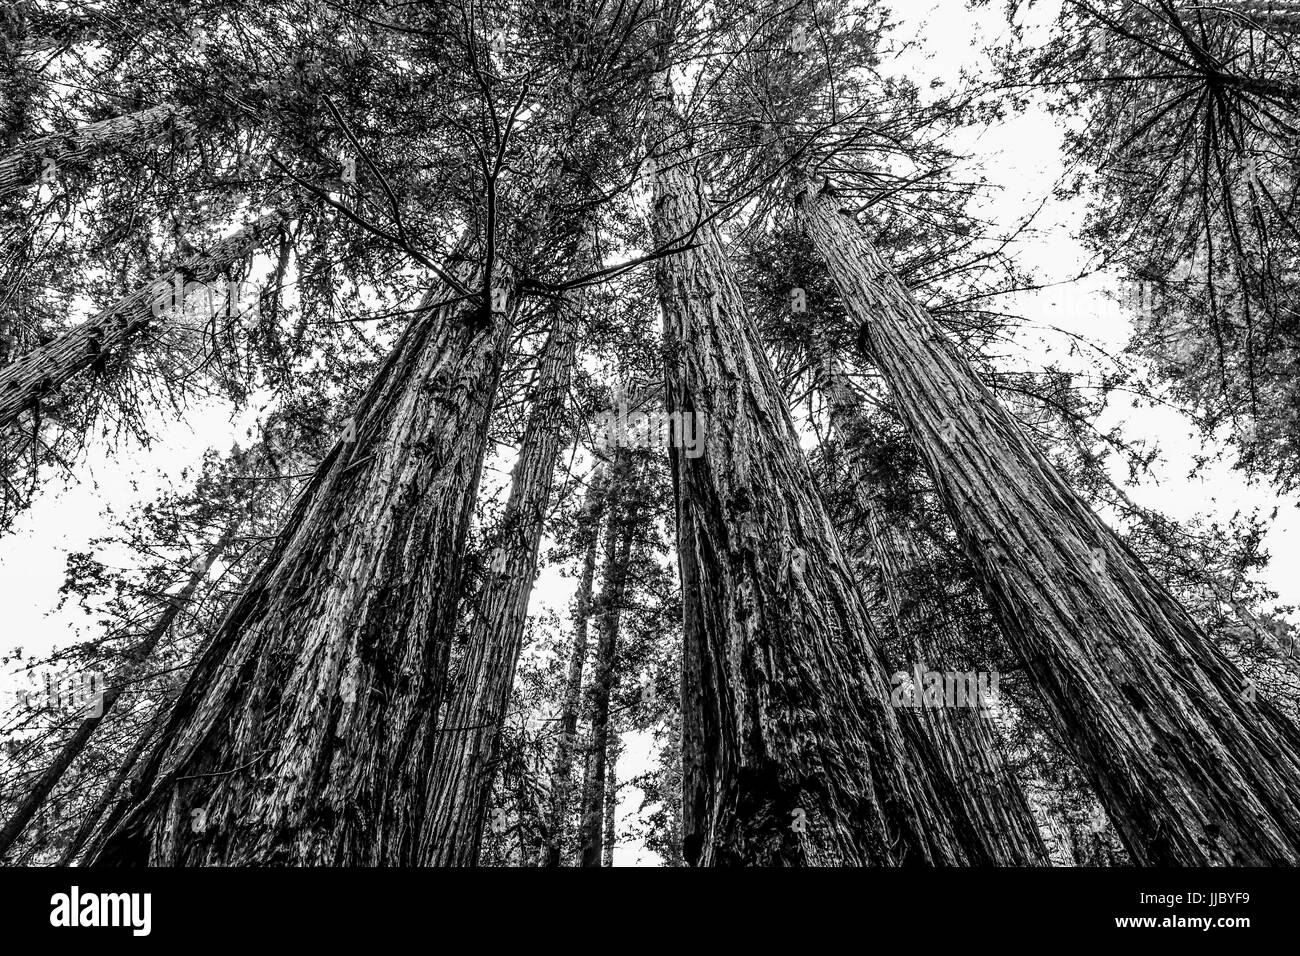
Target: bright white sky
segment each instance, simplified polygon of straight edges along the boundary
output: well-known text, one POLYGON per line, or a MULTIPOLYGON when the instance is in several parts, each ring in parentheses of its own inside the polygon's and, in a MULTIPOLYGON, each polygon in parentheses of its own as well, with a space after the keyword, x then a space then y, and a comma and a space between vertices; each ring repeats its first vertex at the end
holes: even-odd
MULTIPOLYGON (((109 529, 100 511, 110 502, 122 514, 131 503, 148 501, 177 481, 182 468, 195 466, 209 447, 225 450, 242 437, 248 421, 231 422, 228 409, 214 407, 167 428, 150 453, 125 454, 111 460, 94 452, 73 483, 44 495, 0 544, 0 592, 5 598, 0 647, 23 646, 28 653, 41 653, 70 640, 86 619, 73 608, 55 612, 67 552, 86 549, 91 538, 109 529)), ((1190 478, 1193 456, 1205 451, 1185 418, 1167 409, 1131 408, 1114 401, 1103 417, 1102 427, 1123 421, 1127 436, 1155 441, 1163 451, 1154 480, 1128 489, 1134 500, 1184 520, 1203 513, 1230 516, 1235 510, 1270 509, 1279 502, 1267 486, 1248 486, 1226 463, 1206 467, 1190 478)), ((972 132, 963 144, 997 190, 984 209, 986 217, 1008 229, 1043 201, 1064 172, 1058 148, 1062 135, 1055 119, 1033 110, 994 127, 972 132)), ((1070 368, 1060 330, 1080 335, 1114 354, 1124 346, 1130 317, 1114 303, 1115 284, 1098 277, 1042 293, 1019 296, 1006 307, 1029 320, 1016 341, 1028 363, 1050 359, 1070 368)), ((952 82, 962 66, 980 67, 979 43, 1003 34, 1000 8, 971 12, 958 0, 897 4, 903 37, 916 35, 921 45, 901 65, 923 89, 934 76, 952 82)), ((1082 209, 1052 200, 1036 218, 1037 227, 1017 249, 1018 256, 1044 279, 1069 280, 1088 258, 1074 236, 1082 209)), ((1300 519, 1295 500, 1285 500, 1267 542, 1274 558, 1264 577, 1285 602, 1299 600, 1294 570, 1300 549, 1300 519)), ((573 583, 550 567, 539 577, 532 604, 533 613, 554 608, 565 620, 573 583)), ((624 780, 649 768, 649 734, 628 735, 617 775, 624 780)), ((628 840, 616 848, 616 865, 657 865, 656 856, 628 840)), ((642 793, 629 786, 619 796, 620 823, 625 824, 641 802, 642 793)), ((0 694, 14 687, 9 675, 0 675, 0 694)), ((1037 15, 1050 18, 1056 3, 1048 1, 1037 15)))

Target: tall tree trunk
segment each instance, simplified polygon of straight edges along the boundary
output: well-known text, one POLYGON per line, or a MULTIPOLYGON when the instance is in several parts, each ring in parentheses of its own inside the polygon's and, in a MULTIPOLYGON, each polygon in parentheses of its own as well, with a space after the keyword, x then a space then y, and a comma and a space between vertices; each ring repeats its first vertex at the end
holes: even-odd
POLYGON ((0 369, 0 430, 79 373, 120 349, 154 320, 154 304, 160 300, 170 301, 174 287, 189 282, 207 283, 225 274, 231 266, 252 256, 298 212, 297 206, 289 206, 268 214, 205 251, 182 260, 175 267, 49 343, 16 358, 0 369))
POLYGON ((550 337, 541 353, 532 409, 513 472, 510 494, 489 553, 489 561, 458 684, 446 712, 445 725, 438 728, 434 748, 427 827, 422 858, 434 865, 469 866, 476 862, 496 761, 496 756, 523 641, 529 601, 537 571, 538 552, 550 500, 575 353, 575 308, 573 303, 557 302, 550 337))
MULTIPOLYGON (((296 505, 272 551, 231 610, 193 672, 147 763, 132 807, 112 828, 94 862, 136 864, 380 865, 420 863, 419 840, 427 796, 433 717, 439 709, 458 602, 464 542, 478 486, 492 406, 509 338, 509 316, 489 313, 485 294, 463 301, 446 288, 418 311, 296 505)), ((498 265, 494 281, 514 300, 511 272, 498 265)), ((482 281, 482 271, 462 266, 461 282, 482 281)))
POLYGON ((170 104, 164 104, 93 123, 66 134, 56 133, 29 140, 0 156, 0 197, 40 181, 48 168, 55 177, 67 166, 83 166, 106 151, 122 149, 133 144, 143 144, 175 124, 187 123, 185 110, 170 104))
POLYGON ((807 227, 895 400, 982 583, 986 599, 1039 690, 1060 737, 1068 741, 1137 863, 1144 865, 1300 863, 1300 733, 1276 709, 1256 696, 1182 608, 1064 481, 952 347, 932 319, 885 265, 855 222, 838 213, 832 197, 810 192, 801 205, 807 227))
POLYGON ((562 861, 583 677, 588 647, 588 627, 592 606, 593 585, 600 526, 605 507, 605 472, 602 465, 596 472, 589 487, 578 531, 578 539, 582 545, 583 563, 572 614, 574 634, 566 676, 565 691, 559 721, 559 734, 555 764, 550 783, 550 801, 543 866, 559 867, 562 861))
POLYGON ((610 741, 606 767, 606 779, 603 830, 602 866, 612 868, 614 849, 617 837, 617 758, 620 751, 619 741, 615 735, 610 741))
POLYGON ((703 184, 675 159, 657 162, 653 223, 657 247, 689 236, 694 247, 656 262, 664 317, 668 412, 694 416, 704 441, 702 457, 687 457, 677 446, 670 449, 676 493, 678 549, 684 605, 683 698, 683 851, 688 864, 772 865, 961 862, 966 858, 927 780, 917 773, 913 748, 892 709, 880 642, 804 459, 781 391, 730 272, 714 225, 701 224, 708 212, 703 184))
POLYGON ((629 450, 624 447, 617 449, 611 476, 613 486, 607 519, 602 589, 597 602, 598 647, 592 691, 591 778, 586 788, 580 831, 581 867, 600 867, 607 763, 610 735, 610 700, 616 677, 616 662, 622 610, 624 606, 633 535, 639 516, 638 489, 634 488, 638 468, 629 450))
MULTIPOLYGON (((902 712, 904 721, 915 716, 934 745, 940 766, 931 769, 944 780, 939 797, 949 799, 950 812, 968 819, 972 836, 984 843, 986 857, 998 865, 1044 865, 1049 862, 1046 848, 1021 785, 1002 756, 987 715, 975 707, 922 707, 902 712)), ((886 521, 877 490, 859 460, 855 458, 852 480, 856 497, 867 521, 874 557, 880 570, 890 621, 903 649, 895 663, 906 661, 908 670, 952 672, 965 670, 958 627, 943 605, 944 584, 926 568, 925 559, 912 533, 902 523, 886 521)), ((824 388, 834 418, 846 439, 857 432, 853 425, 861 406, 851 385, 842 374, 829 367, 824 372, 824 388)))
POLYGON ((91 848, 99 842, 94 838, 99 826, 113 804, 121 798, 126 783, 141 757, 168 715, 170 704, 164 703, 137 736, 136 740, 72 838, 58 862, 57 866, 72 866, 84 850, 88 854, 93 852, 91 848))
POLYGON ((161 640, 167 635, 180 612, 189 605, 195 592, 207 576, 207 570, 229 547, 244 517, 241 513, 231 523, 205 558, 202 569, 194 569, 181 589, 169 599, 166 608, 144 636, 125 656, 128 663, 128 670, 102 692, 93 712, 84 718, 63 746, 54 761, 29 789, 12 816, 0 832, 0 857, 4 856, 76 758, 84 751, 101 723, 109 714, 137 671, 149 658, 161 640))

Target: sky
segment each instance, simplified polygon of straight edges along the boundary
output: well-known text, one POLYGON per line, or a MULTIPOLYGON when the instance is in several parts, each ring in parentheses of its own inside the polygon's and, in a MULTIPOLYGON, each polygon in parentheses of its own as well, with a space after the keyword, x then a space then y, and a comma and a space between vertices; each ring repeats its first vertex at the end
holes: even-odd
MULTIPOLYGON (((52 485, 0 543, 0 593, 5 599, 0 627, 0 649, 20 644, 36 654, 71 641, 86 618, 77 608, 56 609, 66 553, 87 549, 91 539, 109 529, 101 511, 110 502, 121 514, 134 502, 146 502, 177 481, 182 469, 195 466, 210 446, 224 451, 243 436, 249 419, 231 420, 229 409, 215 404, 181 422, 168 423, 150 452, 128 452, 109 458, 94 448, 75 478, 60 489, 52 485)), ((1066 333, 1080 336, 1115 354, 1124 346, 1133 316, 1117 301, 1120 289, 1112 277, 1094 276, 1082 282, 1067 282, 1089 258, 1076 237, 1082 206, 1049 199, 1015 250, 1020 262, 1044 280, 1065 282, 1042 292, 1011 297, 1003 305, 1026 318, 1013 343, 1027 365, 1050 360, 1069 368, 1066 333)), ((1227 517, 1236 510, 1271 509, 1280 502, 1267 486, 1247 484, 1228 462, 1208 464, 1192 477, 1193 456, 1206 451, 1187 419, 1169 408, 1132 407, 1121 398, 1110 403, 1099 424, 1103 428, 1122 422, 1127 436, 1157 442, 1162 452, 1151 479, 1131 486, 1125 473, 1112 475, 1138 504, 1154 507, 1181 521, 1206 513, 1227 517)), ((1063 173, 1060 121, 1036 107, 992 127, 970 130, 959 144, 994 187, 982 210, 987 218, 1008 230, 1044 202, 1063 173)), ((1003 32, 1000 4, 978 11, 967 10, 961 0, 920 1, 896 6, 902 34, 919 42, 897 66, 924 88, 933 77, 954 83, 961 67, 981 69, 980 42, 1003 32)), ((1295 499, 1284 500, 1266 542, 1274 558, 1262 578, 1287 601, 1300 603, 1294 570, 1300 553, 1300 512, 1295 499)), ((542 570, 529 608, 534 615, 553 609, 566 621, 573 582, 553 567, 542 570)), ((650 767, 650 734, 626 734, 617 776, 624 780, 650 767)), ((657 857, 629 839, 616 846, 615 865, 657 865, 657 857)), ((629 785, 619 796, 619 824, 626 825, 641 803, 641 793, 629 785)), ((0 674, 0 695, 14 687, 11 676, 0 674)), ((1039 4, 1039 16, 1050 16, 1055 3, 1039 4)))

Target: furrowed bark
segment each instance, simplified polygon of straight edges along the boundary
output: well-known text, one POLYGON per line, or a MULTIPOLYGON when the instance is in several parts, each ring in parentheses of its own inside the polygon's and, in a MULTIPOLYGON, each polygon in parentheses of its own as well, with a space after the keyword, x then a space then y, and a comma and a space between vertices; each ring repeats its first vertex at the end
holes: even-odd
MULTIPOLYGON (((1048 865, 1049 855, 1020 783, 1002 756, 988 717, 977 708, 959 706, 921 707, 903 711, 901 718, 915 717, 932 743, 940 765, 929 769, 943 781, 938 792, 953 814, 968 821, 968 832, 983 844, 985 857, 999 866, 1048 865)), ((925 559, 911 532, 903 524, 887 522, 879 504, 879 493, 857 462, 852 479, 855 493, 866 519, 872 544, 872 556, 880 569, 890 622, 902 648, 895 665, 906 662, 908 674, 934 670, 944 673, 966 670, 957 650, 961 642, 957 626, 942 604, 943 584, 926 568, 925 559)), ((846 436, 853 434, 851 423, 861 408, 852 387, 842 374, 827 368, 823 384, 835 422, 850 424, 846 436)))
MULTIPOLYGON (((664 318, 668 412, 693 415, 704 440, 702 457, 687 457, 675 444, 670 450, 676 491, 678 548, 684 607, 683 697, 684 855, 690 865, 873 865, 962 862, 967 854, 959 847, 892 708, 880 641, 804 460, 783 395, 730 274, 717 232, 711 223, 693 233, 694 248, 656 262, 664 318)), ((657 246, 689 234, 707 213, 703 185, 678 163, 658 166, 652 223, 657 246)))
POLYGON ((103 691, 95 714, 85 717, 62 747, 57 757, 29 790, 0 834, 0 858, 4 855, 23 831, 75 759, 83 752, 101 723, 110 713, 137 670, 143 666, 159 643, 169 632, 178 615, 192 600, 194 593, 207 576, 207 568, 223 554, 235 536, 242 519, 236 519, 224 533, 207 556, 203 569, 192 571, 183 587, 170 599, 165 609, 143 638, 125 655, 129 663, 127 671, 103 691))
POLYGON ((610 699, 615 680, 615 668, 622 611, 625 601, 633 535, 639 512, 636 500, 627 500, 637 493, 628 486, 635 480, 637 469, 627 448, 616 450, 611 480, 615 484, 607 520, 602 591, 597 601, 598 646, 592 691, 591 770, 589 783, 584 789, 584 804, 579 837, 581 849, 580 866, 598 868, 601 864, 606 775, 610 735, 610 699))
POLYGON ((596 473, 588 490, 580 532, 584 547, 582 570, 575 598, 573 615, 574 634, 567 671, 564 696, 559 723, 559 737, 554 771, 551 778, 547 838, 542 865, 555 868, 561 865, 570 790, 584 667, 588 646, 588 626, 592 605, 593 583, 600 526, 605 506, 605 473, 602 466, 596 473))
POLYGON ((186 122, 186 110, 170 104, 162 105, 92 123, 66 134, 51 134, 28 141, 0 156, 0 197, 39 182, 46 169, 53 169, 55 176, 62 167, 85 165, 106 152, 117 150, 148 140, 172 126, 186 122))
POLYGON ((532 410, 512 476, 510 494, 497 532, 468 645, 463 672, 435 741, 424 857, 431 865, 470 866, 476 862, 496 763, 496 756, 523 641, 529 601, 537 571, 538 552, 550 500, 575 352, 575 309, 572 303, 558 303, 549 339, 541 353, 532 410))
POLYGON ((0 429, 11 424, 25 412, 102 357, 123 349, 132 338, 158 320, 153 311, 156 303, 169 301, 176 284, 211 282, 258 251, 298 210, 292 205, 265 216, 202 253, 184 259, 173 268, 51 342, 16 358, 0 369, 0 429))
MULTIPOLYGON (((134 802, 95 856, 95 864, 417 865, 435 716, 440 705, 459 596, 464 541, 476 496, 491 410, 509 339, 509 314, 489 314, 484 296, 458 302, 448 288, 431 297, 406 329, 336 445, 318 467, 267 559, 231 610, 196 666, 146 766, 134 802)), ((512 273, 498 264, 492 281, 514 300, 512 273)), ((483 270, 462 266, 460 280, 472 286, 483 270)))
POLYGON ((856 222, 839 214, 830 196, 805 197, 801 210, 814 244, 827 264, 850 314, 862 325, 863 342, 886 381, 982 583, 985 597, 1038 689, 1060 737, 1069 743, 1138 865, 1240 865, 1300 862, 1300 732, 1275 708, 1256 696, 1180 605, 1071 489, 946 340, 936 324, 885 265, 856 222))

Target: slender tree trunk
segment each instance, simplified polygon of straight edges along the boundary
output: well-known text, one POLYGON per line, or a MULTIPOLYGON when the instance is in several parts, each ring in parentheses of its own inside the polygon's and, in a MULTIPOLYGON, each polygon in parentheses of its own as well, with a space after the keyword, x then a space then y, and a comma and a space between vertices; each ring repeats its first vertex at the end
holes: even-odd
MULTIPOLYGON (((147 762, 131 809, 115 821, 96 864, 417 865, 432 743, 432 724, 442 699, 448 654, 456 620, 464 542, 476 495, 493 401, 510 336, 508 315, 489 314, 484 296, 458 301, 447 288, 417 313, 300 498, 271 553, 229 613, 196 666, 147 762)), ((511 272, 498 265, 494 282, 514 300, 511 272)), ((472 287, 483 274, 464 266, 459 279, 472 287)))
MULTIPOLYGON (((923 707, 903 711, 902 718, 916 717, 934 746, 940 765, 930 769, 944 781, 939 796, 947 797, 951 813, 965 818, 975 839, 982 840, 987 858, 998 865, 1046 865, 1049 856, 1021 785, 1001 755, 989 718, 975 707, 923 707)), ((880 569, 890 622, 904 651, 898 658, 923 672, 937 669, 945 673, 964 670, 958 651, 961 641, 957 626, 943 605, 943 583, 925 570, 925 559, 911 532, 900 524, 887 522, 880 506, 878 493, 858 461, 854 463, 854 491, 868 523, 873 555, 880 569)), ((842 374, 827 368, 823 384, 834 417, 846 438, 856 433, 852 423, 861 409, 852 387, 842 374)))
POLYGON ((205 251, 182 260, 175 267, 49 343, 14 359, 0 370, 0 429, 4 428, 80 372, 120 350, 155 319, 153 306, 161 300, 168 303, 177 284, 183 289, 186 282, 211 282, 226 273, 231 266, 253 255, 298 212, 296 205, 270 213, 205 251))
POLYGON ((864 344, 882 372, 982 583, 986 599, 1038 688, 1061 739, 1068 740, 1134 858, 1141 865, 1300 863, 1300 732, 1266 701, 1259 700, 1183 609, 1071 489, 946 340, 936 324, 885 265, 855 222, 839 213, 828 195, 807 196, 802 212, 816 248, 828 264, 849 314, 862 325, 864 344))
POLYGON ((593 585, 600 526, 605 507, 605 473, 602 466, 597 471, 588 490, 578 534, 583 547, 583 562, 573 610, 574 634, 567 671, 564 696, 559 723, 559 737, 554 771, 551 778, 549 814, 543 864, 548 867, 559 867, 562 860, 579 711, 584 669, 588 648, 588 626, 592 605, 593 585))
POLYGON ((622 610, 624 606, 633 535, 639 512, 636 488, 631 488, 638 470, 627 447, 616 450, 611 479, 615 486, 610 503, 607 520, 602 590, 597 603, 598 647, 592 692, 591 779, 586 791, 580 831, 581 867, 600 867, 607 763, 610 735, 610 700, 616 677, 616 662, 622 610))
POLYGON ((604 831, 602 855, 602 866, 612 868, 614 849, 617 837, 617 759, 620 749, 616 735, 611 741, 607 757, 604 814, 604 831))
POLYGON ((660 298, 664 312, 668 412, 693 417, 704 439, 703 456, 693 458, 672 447, 684 620, 682 721, 684 855, 690 865, 832 865, 961 862, 967 859, 928 782, 917 771, 914 748, 892 708, 880 641, 804 460, 782 392, 747 314, 712 223, 697 228, 708 212, 703 185, 676 160, 657 163, 653 225, 657 247, 689 235, 695 247, 657 261, 660 298))
POLYGON ((165 703, 142 730, 116 772, 99 796, 66 848, 57 865, 62 866, 72 866, 84 849, 88 854, 98 841, 92 840, 100 823, 110 808, 122 796, 124 786, 148 746, 167 717, 170 705, 165 703))
POLYGON ((575 308, 568 302, 556 306, 550 338, 541 353, 532 410, 512 476, 511 491, 489 555, 488 567, 465 655, 463 672, 435 741, 427 827, 422 858, 434 865, 470 866, 476 862, 496 761, 496 756, 523 641, 528 605, 537 571, 538 552, 550 500, 575 353, 575 308))
POLYGON ((243 519, 242 513, 229 526, 207 556, 201 570, 194 569, 180 591, 170 598, 166 608, 142 639, 126 655, 128 670, 113 684, 103 690, 92 713, 85 717, 62 747, 57 757, 29 790, 0 833, 0 857, 4 856, 75 760, 86 748, 99 726, 108 715, 129 685, 130 680, 149 658, 161 640, 167 635, 180 612, 189 605, 196 590, 206 578, 208 567, 224 553, 233 539, 243 519))
POLYGON ((52 134, 30 140, 0 156, 0 197, 37 182, 44 176, 51 175, 56 179, 66 167, 82 166, 106 151, 122 149, 133 144, 146 142, 174 124, 186 122, 184 110, 169 103, 89 124, 68 134, 52 134))

